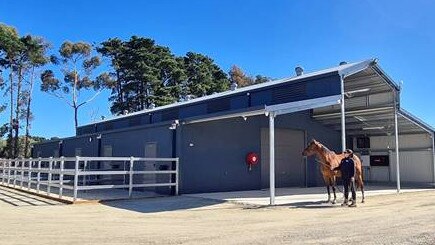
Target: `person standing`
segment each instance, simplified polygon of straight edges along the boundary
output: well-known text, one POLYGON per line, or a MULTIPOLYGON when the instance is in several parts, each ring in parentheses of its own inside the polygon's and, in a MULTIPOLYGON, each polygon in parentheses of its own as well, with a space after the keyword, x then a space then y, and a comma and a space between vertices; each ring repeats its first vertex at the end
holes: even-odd
POLYGON ((341 172, 344 190, 344 200, 342 204, 342 206, 343 206, 347 205, 350 207, 356 207, 356 201, 355 180, 355 164, 353 160, 353 151, 349 149, 348 148, 345 152, 345 158, 343 158, 339 166, 335 168, 332 169, 333 171, 338 170, 342 171, 341 172), (352 193, 352 201, 350 205, 348 205, 348 204, 349 200, 348 198, 349 196, 349 187, 352 193))

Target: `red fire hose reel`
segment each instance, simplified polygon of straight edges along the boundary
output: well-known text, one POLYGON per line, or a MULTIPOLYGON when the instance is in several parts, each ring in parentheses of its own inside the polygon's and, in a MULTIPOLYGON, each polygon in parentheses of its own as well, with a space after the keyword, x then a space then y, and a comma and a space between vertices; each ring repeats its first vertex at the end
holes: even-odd
POLYGON ((259 160, 259 158, 258 154, 253 152, 249 152, 246 156, 246 163, 248 166, 249 170, 251 170, 253 165, 254 165, 258 164, 259 160))

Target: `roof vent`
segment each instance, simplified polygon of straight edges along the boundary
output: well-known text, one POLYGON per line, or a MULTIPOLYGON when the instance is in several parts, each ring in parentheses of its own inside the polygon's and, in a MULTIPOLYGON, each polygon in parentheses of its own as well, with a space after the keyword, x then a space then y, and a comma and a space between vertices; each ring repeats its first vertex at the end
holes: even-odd
POLYGON ((195 98, 195 96, 191 94, 189 94, 185 96, 185 101, 189 101, 195 98))
POLYGON ((148 109, 154 109, 155 108, 155 104, 153 103, 151 103, 148 107, 148 109))
POLYGON ((300 66, 298 66, 295 68, 296 76, 300 76, 303 75, 304 69, 300 66))
POLYGON ((128 110, 123 110, 123 115, 127 115, 128 114, 128 110))
POLYGON ((341 61, 339 64, 340 66, 343 65, 349 64, 345 61, 341 61))
POLYGON ((231 91, 232 91, 236 90, 238 86, 237 83, 233 82, 234 83, 231 83, 230 87, 231 91))

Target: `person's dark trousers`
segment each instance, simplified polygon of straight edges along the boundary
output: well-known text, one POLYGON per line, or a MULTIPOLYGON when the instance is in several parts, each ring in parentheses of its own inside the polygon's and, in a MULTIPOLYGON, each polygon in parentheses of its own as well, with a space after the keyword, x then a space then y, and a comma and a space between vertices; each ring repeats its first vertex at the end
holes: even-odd
POLYGON ((349 192, 350 178, 346 178, 344 179, 343 179, 344 195, 346 201, 348 200, 349 192))
POLYGON ((349 192, 349 187, 350 187, 352 194, 352 200, 356 201, 355 181, 354 179, 355 178, 347 178, 343 179, 344 192, 345 200, 348 200, 349 192))
POLYGON ((355 179, 352 177, 350 180, 350 186, 352 194, 352 198, 353 202, 356 202, 356 196, 355 179))

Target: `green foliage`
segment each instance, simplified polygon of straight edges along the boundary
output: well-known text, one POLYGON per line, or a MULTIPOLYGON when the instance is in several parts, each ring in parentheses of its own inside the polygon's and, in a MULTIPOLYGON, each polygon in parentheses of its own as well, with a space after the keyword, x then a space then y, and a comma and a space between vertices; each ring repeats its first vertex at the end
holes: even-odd
MULTIPOLYGON (((19 139, 19 151, 17 155, 20 156, 30 156, 30 152, 33 145, 49 140, 45 138, 37 136, 29 136, 29 146, 26 153, 24 152, 26 148, 24 146, 26 141, 26 137, 24 136, 20 136, 19 139)), ((0 158, 11 158, 9 154, 9 148, 8 150, 10 144, 8 144, 7 140, 0 139, 0 158)))
POLYGON ((10 67, 20 51, 23 49, 23 45, 20 40, 20 38, 15 28, 4 24, 0 23, 0 65, 4 66, 8 66, 10 67))
POLYGON ((113 114, 118 114, 122 113, 126 110, 130 112, 142 110, 150 107, 154 105, 159 106, 173 103, 188 96, 198 97, 227 90, 229 87, 229 81, 226 74, 216 65, 212 59, 204 55, 191 52, 187 53, 184 57, 178 57, 171 53, 169 48, 158 45, 151 39, 133 36, 127 42, 116 38, 105 41, 97 49, 102 55, 110 59, 113 71, 104 75, 106 80, 110 80, 110 87, 112 90, 112 94, 109 100, 112 102, 111 110, 113 114))
POLYGON ((185 71, 187 78, 187 94, 190 94, 196 97, 199 97, 223 91, 228 90, 230 83, 225 72, 218 67, 210 57, 206 56, 198 53, 188 52, 183 59, 183 63, 185 71))

